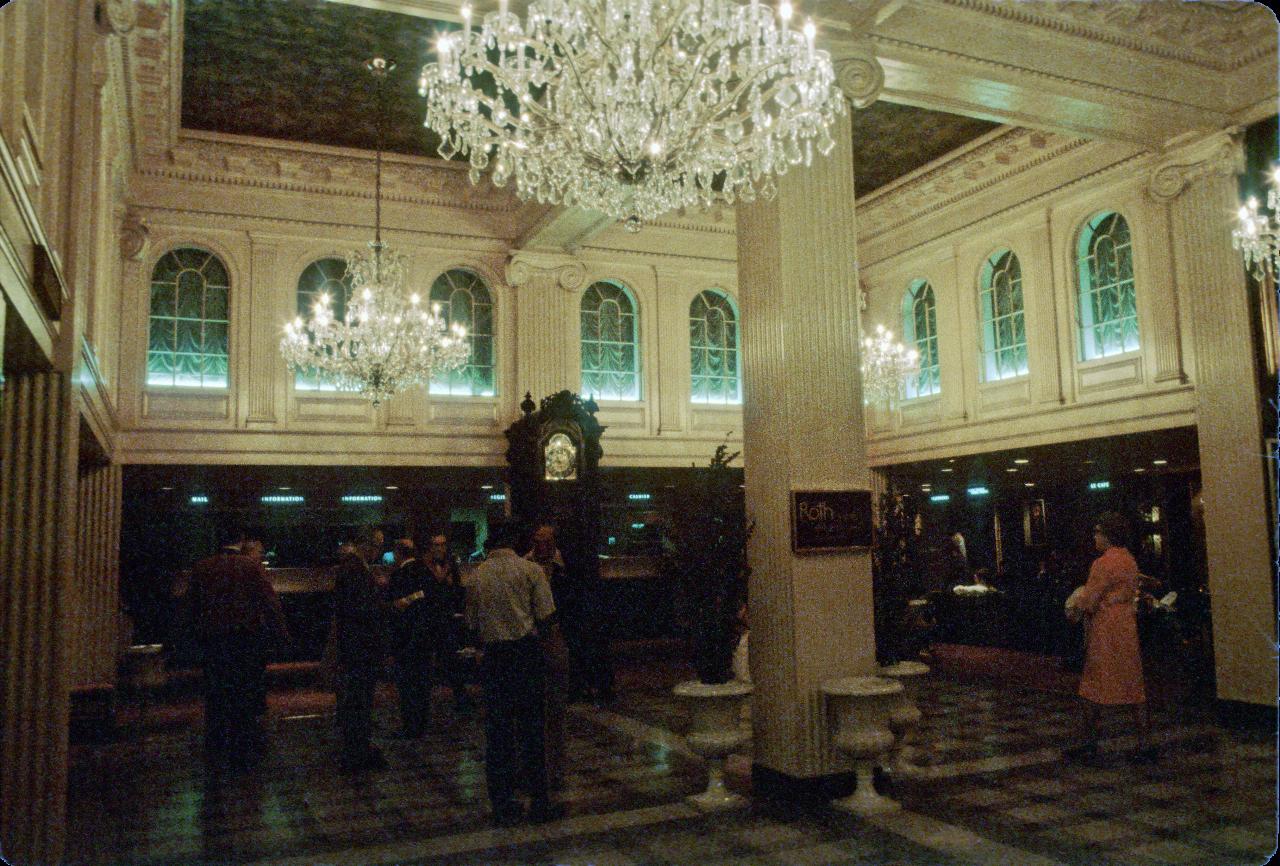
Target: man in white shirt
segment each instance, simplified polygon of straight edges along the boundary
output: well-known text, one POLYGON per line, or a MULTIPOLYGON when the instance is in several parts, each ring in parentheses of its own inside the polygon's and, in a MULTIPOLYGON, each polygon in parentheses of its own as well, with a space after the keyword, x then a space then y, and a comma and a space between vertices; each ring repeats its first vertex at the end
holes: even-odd
POLYGON ((529 819, 540 823, 559 817, 560 809, 549 798, 543 735, 545 668, 541 640, 560 640, 554 618, 555 608, 549 584, 541 567, 516 555, 514 526, 495 526, 490 528, 489 558, 476 569, 467 585, 467 621, 483 642, 484 656, 480 671, 484 690, 486 747, 485 756, 487 786, 495 821, 504 827, 518 823, 524 818, 523 808, 513 799, 517 771, 530 796, 529 819))

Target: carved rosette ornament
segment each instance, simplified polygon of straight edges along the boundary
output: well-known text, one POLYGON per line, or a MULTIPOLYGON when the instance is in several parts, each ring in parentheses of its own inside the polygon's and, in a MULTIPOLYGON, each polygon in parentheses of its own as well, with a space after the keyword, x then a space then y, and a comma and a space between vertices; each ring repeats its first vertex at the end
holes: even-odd
POLYGON ((131 209, 126 211, 121 219, 120 232, 120 252, 122 259, 136 261, 141 259, 145 251, 149 235, 149 228, 137 212, 131 209))
POLYGON ((98 0, 95 7, 95 20, 101 32, 110 35, 123 36, 129 33, 135 26, 137 22, 137 9, 134 0, 98 0))
POLYGON ((1148 195, 1157 202, 1169 202, 1176 198, 1189 186, 1198 179, 1211 175, 1227 177, 1245 172, 1245 164, 1241 128, 1235 127, 1205 139, 1192 146, 1178 150, 1175 155, 1162 162, 1152 170, 1147 187, 1148 195))
POLYGON ((863 46, 855 54, 837 58, 833 61, 838 85, 854 107, 860 109, 868 107, 877 100, 883 88, 884 80, 884 69, 869 47, 863 46))
POLYGON ((528 285, 536 289, 549 289, 558 286, 568 292, 576 292, 585 284, 586 274, 585 264, 575 259, 563 260, 543 260, 518 253, 513 255, 507 266, 505 275, 507 284, 513 287, 528 285))

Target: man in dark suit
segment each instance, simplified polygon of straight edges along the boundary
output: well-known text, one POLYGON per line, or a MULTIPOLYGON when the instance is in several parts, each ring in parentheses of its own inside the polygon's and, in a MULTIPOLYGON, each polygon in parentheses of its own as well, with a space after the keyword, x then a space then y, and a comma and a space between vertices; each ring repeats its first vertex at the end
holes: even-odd
POLYGON ((207 757, 216 764, 247 766, 261 758, 264 742, 256 718, 265 661, 272 640, 285 640, 287 633, 279 601, 260 562, 241 554, 238 533, 228 533, 218 553, 197 563, 193 570, 191 589, 194 620, 203 655, 205 696, 205 744, 207 757))
POLYGON ((341 737, 341 766, 350 771, 385 768, 383 754, 371 744, 373 695, 385 659, 386 645, 383 591, 370 567, 371 560, 380 553, 372 532, 364 531, 355 545, 343 547, 335 574, 334 604, 337 671, 337 721, 341 737))
POLYGON ((429 579, 425 568, 417 557, 412 540, 404 537, 394 545, 395 567, 390 575, 387 590, 392 609, 391 624, 391 649, 396 664, 396 682, 400 706, 402 735, 415 738, 423 735, 428 728, 430 715, 432 615, 427 583, 429 579))

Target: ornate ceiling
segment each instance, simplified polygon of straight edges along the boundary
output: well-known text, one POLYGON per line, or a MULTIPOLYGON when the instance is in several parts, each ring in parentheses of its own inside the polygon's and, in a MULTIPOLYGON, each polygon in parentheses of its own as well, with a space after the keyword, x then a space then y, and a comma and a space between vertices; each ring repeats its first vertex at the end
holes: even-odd
MULTIPOLYGON (((454 24, 326 0, 185 0, 181 121, 184 128, 372 150, 376 133, 373 88, 362 62, 376 54, 391 56, 400 63, 389 91, 386 144, 389 150, 411 155, 436 156, 437 137, 421 125, 425 106, 416 89, 417 72, 429 58, 435 33, 454 24)), ((881 102, 853 114, 857 194, 863 195, 913 171, 995 128, 996 124, 952 114, 881 102)))

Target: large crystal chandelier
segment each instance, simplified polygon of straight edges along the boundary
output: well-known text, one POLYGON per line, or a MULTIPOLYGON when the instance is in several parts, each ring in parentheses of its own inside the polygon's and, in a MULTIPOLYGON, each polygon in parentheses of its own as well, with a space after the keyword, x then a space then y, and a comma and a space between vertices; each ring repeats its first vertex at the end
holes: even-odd
POLYGON ((1267 208, 1270 214, 1259 212, 1259 201, 1251 196, 1238 212, 1238 226, 1233 232, 1233 247, 1241 251, 1246 265, 1259 280, 1269 273, 1273 279, 1280 270, 1280 182, 1280 167, 1276 167, 1268 178, 1267 208))
POLYGON ((291 371, 318 373, 341 390, 359 391, 376 406, 402 389, 415 385, 428 385, 433 375, 463 366, 471 354, 465 329, 458 325, 450 327, 437 306, 429 310, 418 293, 404 289, 405 257, 384 245, 380 233, 383 120, 385 116, 383 86, 386 75, 396 67, 393 61, 375 57, 365 65, 377 82, 379 108, 375 178, 375 237, 366 250, 355 250, 345 256, 350 288, 342 318, 335 313, 333 297, 322 292, 305 322, 301 316, 286 324, 279 348, 291 371))
POLYGON ((469 155, 473 184, 487 168, 498 187, 514 176, 519 197, 598 210, 637 231, 642 221, 685 207, 773 196, 774 178, 798 163, 809 164, 814 148, 824 155, 835 145, 828 128, 845 109, 828 52, 814 48, 814 22, 793 29, 791 0, 780 0, 776 11, 754 0, 741 5, 733 0, 531 0, 524 21, 508 10, 507 0, 474 27, 469 0, 461 6, 462 29, 438 37, 438 61, 424 66, 419 91, 428 99, 425 124, 441 136, 440 156, 469 155))
POLYGON ((869 405, 879 402, 892 406, 896 403, 908 378, 919 373, 919 353, 914 349, 909 349, 895 340, 892 332, 878 324, 875 329, 875 337, 864 336, 861 354, 861 371, 864 404, 869 405))

